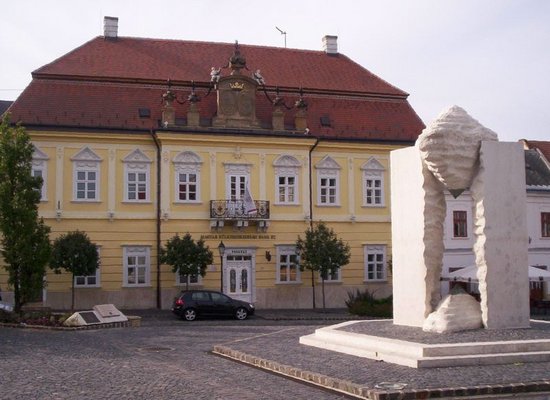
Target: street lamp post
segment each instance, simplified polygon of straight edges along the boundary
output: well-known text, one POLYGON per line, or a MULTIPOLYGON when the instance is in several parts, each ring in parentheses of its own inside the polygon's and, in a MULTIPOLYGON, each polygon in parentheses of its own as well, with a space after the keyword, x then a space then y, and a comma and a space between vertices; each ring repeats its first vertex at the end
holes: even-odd
POLYGON ((223 286, 224 288, 223 281, 223 273, 224 275, 223 267, 223 259, 225 251, 225 246, 223 242, 222 240, 218 246, 218 249, 220 257, 220 270, 221 268, 220 277, 220 290, 223 294, 223 286))

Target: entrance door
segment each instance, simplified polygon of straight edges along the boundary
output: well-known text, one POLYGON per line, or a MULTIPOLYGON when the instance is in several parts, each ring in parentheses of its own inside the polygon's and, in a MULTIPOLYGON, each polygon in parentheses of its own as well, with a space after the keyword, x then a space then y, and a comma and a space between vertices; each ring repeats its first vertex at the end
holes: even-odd
POLYGON ((226 262, 227 267, 225 272, 226 274, 224 281, 226 283, 225 292, 231 297, 236 299, 250 302, 252 299, 251 276, 252 258, 248 255, 228 255, 226 262))

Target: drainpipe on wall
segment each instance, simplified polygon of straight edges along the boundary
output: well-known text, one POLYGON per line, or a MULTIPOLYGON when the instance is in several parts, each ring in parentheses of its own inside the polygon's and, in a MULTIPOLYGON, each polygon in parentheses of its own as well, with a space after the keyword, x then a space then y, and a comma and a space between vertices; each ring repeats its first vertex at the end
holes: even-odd
POLYGON ((161 237, 161 146, 158 138, 156 132, 150 129, 151 136, 155 144, 157 151, 157 183, 156 192, 157 196, 156 217, 156 234, 157 274, 156 297, 156 305, 157 309, 161 309, 162 304, 161 299, 161 273, 160 268, 161 264, 160 259, 161 237))
MULTIPOLYGON (((308 159, 309 167, 308 165, 309 185, 309 219, 310 229, 313 230, 313 211, 312 188, 312 153, 319 143, 320 139, 316 138, 314 145, 309 149, 308 159)), ((313 299, 313 309, 317 308, 316 307, 315 286, 314 273, 313 270, 311 276, 311 280, 313 299)))

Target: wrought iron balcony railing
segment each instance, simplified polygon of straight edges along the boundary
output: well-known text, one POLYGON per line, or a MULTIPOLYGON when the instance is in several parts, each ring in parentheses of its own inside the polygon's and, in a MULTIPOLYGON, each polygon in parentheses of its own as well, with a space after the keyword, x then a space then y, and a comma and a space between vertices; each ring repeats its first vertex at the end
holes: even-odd
POLYGON ((210 200, 210 216, 212 219, 235 220, 266 220, 270 218, 269 201, 263 200, 256 200, 254 201, 256 212, 246 213, 246 207, 243 200, 210 200))

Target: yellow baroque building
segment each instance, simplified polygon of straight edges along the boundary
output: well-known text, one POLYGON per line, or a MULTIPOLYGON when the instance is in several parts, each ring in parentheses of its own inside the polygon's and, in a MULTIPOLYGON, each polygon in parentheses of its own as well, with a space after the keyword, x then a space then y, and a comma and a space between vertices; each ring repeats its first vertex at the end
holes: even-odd
MULTIPOLYGON (((258 308, 311 308, 314 285, 318 307, 321 300, 319 276, 298 269, 294 243, 312 223, 323 221, 351 246, 351 261, 325 282, 327 307, 343 307, 349 291, 368 288, 380 295, 391 294, 391 239, 389 151, 412 144, 424 126, 407 101, 408 94, 384 81, 337 51, 336 37, 324 37, 324 51, 315 51, 231 44, 118 37, 112 29, 33 73, 33 81, 9 110, 13 122, 20 121, 31 135, 34 145, 33 174, 44 177, 40 212, 52 230, 51 238, 73 230, 85 231, 98 247, 102 264, 94 276, 75 277, 77 308, 89 308, 95 304, 112 303, 121 308, 170 308, 175 295, 185 287, 221 290, 230 296, 254 302, 258 308), (204 277, 188 277, 189 283, 158 260, 159 247, 175 234, 188 234, 205 240, 215 256, 204 277), (217 251, 223 242, 223 256, 217 251)), ((58 310, 71 307, 71 275, 48 272, 42 302, 58 310)), ((10 296, 5 270, 1 270, 0 285, 6 298, 10 296)), ((118 22, 107 17, 106 24, 118 22)))

